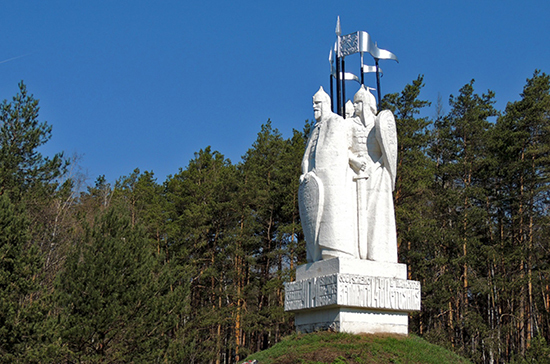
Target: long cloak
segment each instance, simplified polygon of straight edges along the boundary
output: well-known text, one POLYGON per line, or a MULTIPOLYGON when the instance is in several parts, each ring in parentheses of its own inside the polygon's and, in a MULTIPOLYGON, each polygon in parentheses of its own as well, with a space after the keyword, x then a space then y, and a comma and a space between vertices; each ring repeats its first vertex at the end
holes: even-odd
POLYGON ((365 127, 367 135, 367 149, 368 153, 366 170, 369 176, 366 182, 367 205, 366 209, 367 223, 367 227, 359 226, 359 229, 366 228, 367 244, 367 259, 376 261, 397 263, 397 243, 395 217, 393 195, 393 178, 387 158, 383 158, 383 154, 382 141, 375 129, 375 118, 367 118, 365 127))
POLYGON ((357 241, 355 223, 355 211, 352 191, 353 183, 348 161, 348 154, 350 139, 350 123, 336 114, 332 113, 327 117, 316 123, 309 138, 302 166, 304 174, 311 173, 315 175, 322 186, 323 196, 322 203, 319 207, 320 211, 318 225, 313 241, 306 241, 308 248, 308 261, 314 261, 336 257, 357 257, 357 241))

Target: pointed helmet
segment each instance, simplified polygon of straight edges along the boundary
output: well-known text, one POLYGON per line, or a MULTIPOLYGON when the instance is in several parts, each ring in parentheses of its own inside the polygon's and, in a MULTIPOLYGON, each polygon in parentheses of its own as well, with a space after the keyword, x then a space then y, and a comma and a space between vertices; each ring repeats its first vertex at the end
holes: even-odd
POLYGON ((354 103, 359 101, 363 102, 363 108, 364 108, 368 105, 373 114, 377 115, 376 100, 374 96, 370 91, 370 88, 366 88, 363 84, 360 89, 357 92, 354 97, 354 103))
POLYGON ((317 92, 318 93, 315 93, 313 97, 313 101, 319 101, 323 103, 326 103, 330 105, 331 101, 330 97, 324 90, 322 86, 321 86, 317 92))

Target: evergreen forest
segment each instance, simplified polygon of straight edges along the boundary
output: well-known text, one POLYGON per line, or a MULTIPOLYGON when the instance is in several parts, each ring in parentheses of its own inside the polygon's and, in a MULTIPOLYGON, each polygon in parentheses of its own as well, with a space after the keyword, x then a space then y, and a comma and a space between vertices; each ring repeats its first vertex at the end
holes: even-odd
MULTIPOLYGON (((285 139, 270 120, 261 125, 257 138, 237 164, 209 146, 195 153, 193 160, 160 182, 151 171, 136 170, 110 184, 103 175, 87 186, 78 168, 78 158, 59 154, 46 157, 38 151, 52 136, 52 127, 39 117, 39 102, 21 82, 17 95, 0 103, 0 363, 237 363, 250 354, 272 346, 294 331, 292 314, 284 312, 284 282, 293 281, 295 266, 305 263, 306 255, 297 202, 298 181, 302 156, 312 122, 306 121, 285 139)), ((550 362, 550 101, 550 76, 537 70, 518 93, 518 101, 509 102, 504 110, 496 110, 493 91, 477 92, 473 79, 448 98, 449 102, 422 100, 423 75, 406 85, 401 92, 384 96, 381 109, 391 109, 396 117, 399 145, 397 182, 394 194, 400 262, 408 265, 409 278, 422 282, 422 311, 410 315, 410 331, 427 340, 450 349, 478 363, 515 363, 550 362), (424 116, 433 101, 436 112, 432 118, 424 116)))

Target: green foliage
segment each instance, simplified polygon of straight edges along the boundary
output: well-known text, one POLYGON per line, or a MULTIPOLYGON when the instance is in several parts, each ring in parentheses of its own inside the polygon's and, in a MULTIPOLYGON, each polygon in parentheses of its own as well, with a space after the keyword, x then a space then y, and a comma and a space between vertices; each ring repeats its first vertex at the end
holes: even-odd
MULTIPOLYGON (((294 331, 292 315, 284 312, 284 283, 293 279, 295 267, 305 262, 305 245, 298 212, 297 193, 301 162, 311 122, 286 140, 269 120, 260 128, 257 138, 237 165, 209 147, 197 152, 188 165, 159 184, 152 172, 136 170, 111 184, 102 175, 83 192, 59 153, 50 159, 39 155, 37 149, 49 140, 52 128, 38 119, 38 102, 20 83, 20 91, 11 102, 3 101, 0 112, 0 362, 183 362, 188 363, 221 362, 234 363, 246 355, 275 345, 269 354, 280 362, 368 363, 373 362, 451 362, 463 360, 435 348, 418 338, 367 337, 339 334, 284 336, 294 331)), ((398 93, 386 95, 381 106, 395 112, 398 135, 398 169, 395 193, 396 216, 400 261, 408 264, 410 278, 422 282, 422 311, 411 316, 410 329, 427 339, 460 353, 477 362, 547 362, 550 333, 550 174, 550 76, 537 71, 527 81, 520 100, 509 103, 502 114, 494 110, 494 93, 476 94, 472 80, 450 98, 448 114, 439 102, 435 119, 424 116, 430 103, 419 98, 425 81, 421 75, 398 93)), ((261 363, 275 360, 258 354, 261 363)))
POLYGON ((41 260, 35 245, 28 241, 28 221, 24 215, 22 209, 12 204, 6 195, 0 195, 0 362, 10 363, 17 362, 38 362, 45 344, 43 335, 52 334, 43 326, 46 313, 43 308, 38 281, 38 277, 41 260), (35 345, 42 340, 40 347, 35 345))
POLYGON ((147 239, 139 228, 131 228, 129 220, 118 214, 115 209, 109 209, 104 216, 99 217, 94 228, 88 228, 82 243, 76 245, 74 250, 67 258, 64 271, 60 274, 56 285, 57 301, 62 310, 58 313, 61 326, 60 333, 68 351, 66 359, 91 362, 117 361, 123 358, 131 358, 136 362, 154 362, 162 348, 162 344, 157 336, 150 337, 151 333, 156 331, 155 300, 158 269, 147 239))
POLYGON ((33 191, 37 193, 49 184, 63 172, 64 164, 61 153, 56 155, 51 159, 43 156, 36 150, 51 138, 51 127, 45 122, 40 123, 38 119, 39 109, 37 100, 27 92, 26 86, 21 82, 19 86, 20 92, 9 102, 5 99, 0 106, 0 194, 9 193, 12 198, 20 199, 22 194, 33 191))
MULTIPOLYGON (((516 352, 521 356, 525 355, 528 342, 538 335, 548 339, 548 283, 549 277, 548 270, 548 195, 550 188, 548 171, 550 152, 550 76, 535 70, 533 77, 527 80, 520 100, 507 105, 505 112, 497 121, 494 134, 490 142, 495 159, 491 213, 495 226, 498 231, 492 251, 493 258, 494 283, 499 288, 492 294, 495 308, 505 307, 502 325, 507 336, 515 336, 519 344, 516 352), (537 325, 538 319, 545 324, 537 325), (544 312, 540 317, 536 312, 544 312)), ((498 347, 504 346, 503 338, 498 347)), ((497 330, 501 327, 492 323, 497 330)))
MULTIPOLYGON (((284 140, 277 129, 273 129, 270 121, 263 125, 253 146, 247 151, 239 168, 244 182, 241 198, 248 213, 245 226, 254 258, 252 270, 255 274, 257 289, 248 293, 251 300, 253 292, 257 292, 258 302, 258 309, 246 324, 258 326, 249 333, 257 338, 260 348, 265 348, 267 341, 277 342, 280 338, 281 333, 291 331, 290 316, 282 311, 283 299, 283 280, 288 279, 292 273, 290 272, 300 259, 305 259, 303 236, 299 223, 298 200, 297 195, 301 161, 305 148, 306 138, 304 134, 294 130, 291 140, 284 140)), ((309 127, 307 121, 305 128, 309 127)))
POLYGON ((550 348, 543 336, 538 335, 530 342, 530 346, 527 350, 526 354, 524 358, 518 358, 512 362, 514 363, 529 363, 546 364, 550 363, 550 348))
POLYGON ((128 176, 120 178, 115 185, 113 196, 117 205, 129 212, 132 226, 141 224, 145 226, 149 238, 156 241, 158 250, 160 251, 160 247, 165 240, 166 223, 165 212, 167 208, 163 187, 156 182, 153 172, 148 172, 140 173, 140 169, 135 169, 133 173, 128 176))
POLYGON ((425 152, 428 146, 430 121, 426 117, 421 118, 417 117, 425 107, 430 106, 429 102, 418 99, 423 86, 423 76, 419 76, 416 80, 406 86, 400 94, 387 94, 382 101, 382 108, 387 108, 395 114, 398 134, 398 147, 397 176, 395 194, 396 221, 398 229, 398 239, 400 260, 410 265, 413 261, 415 252, 423 251, 426 244, 425 238, 431 228, 430 224, 434 224, 426 213, 423 203, 428 203, 434 167, 433 162, 426 156, 425 152))
MULTIPOLYGON (((488 244, 487 227, 490 222, 487 208, 488 184, 492 177, 488 170, 492 162, 487 142, 493 130, 493 125, 490 119, 498 114, 494 107, 494 94, 490 91, 481 95, 474 93, 473 80, 459 90, 459 95, 449 97, 451 109, 447 115, 442 115, 435 121, 432 141, 428 152, 435 164, 434 179, 431 189, 433 195, 430 202, 433 207, 431 214, 438 222, 438 227, 430 238, 435 259, 429 263, 438 278, 426 281, 427 308, 430 313, 424 316, 440 318, 429 323, 431 332, 450 344, 465 347, 472 339, 487 331, 484 320, 478 318, 485 314, 484 307, 470 303, 478 297, 486 297, 485 280, 487 269, 486 258, 488 244)), ((477 346, 481 343, 474 340, 477 346)))

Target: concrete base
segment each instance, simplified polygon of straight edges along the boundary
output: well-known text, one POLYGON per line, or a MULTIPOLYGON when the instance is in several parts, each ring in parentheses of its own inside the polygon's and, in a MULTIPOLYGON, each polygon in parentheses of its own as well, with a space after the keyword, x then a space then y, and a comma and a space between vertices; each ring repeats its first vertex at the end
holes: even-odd
POLYGON ((321 330, 331 330, 339 332, 360 333, 377 333, 408 334, 408 312, 420 310, 420 282, 407 280, 407 265, 395 263, 386 263, 351 259, 335 258, 304 265, 297 267, 296 282, 285 283, 285 311, 295 312, 295 324, 298 332, 309 332, 321 330))
POLYGON ((327 260, 323 260, 298 266, 296 272, 296 281, 338 273, 345 274, 350 274, 374 277, 379 277, 394 278, 407 280, 407 264, 379 262, 366 260, 343 258, 334 258, 327 260))
POLYGON ((349 308, 337 308, 339 307, 295 313, 295 324, 297 332, 301 333, 305 333, 317 331, 327 331, 344 332, 357 334, 362 333, 388 333, 406 335, 408 334, 408 313, 404 312, 379 311, 363 309, 349 308))

